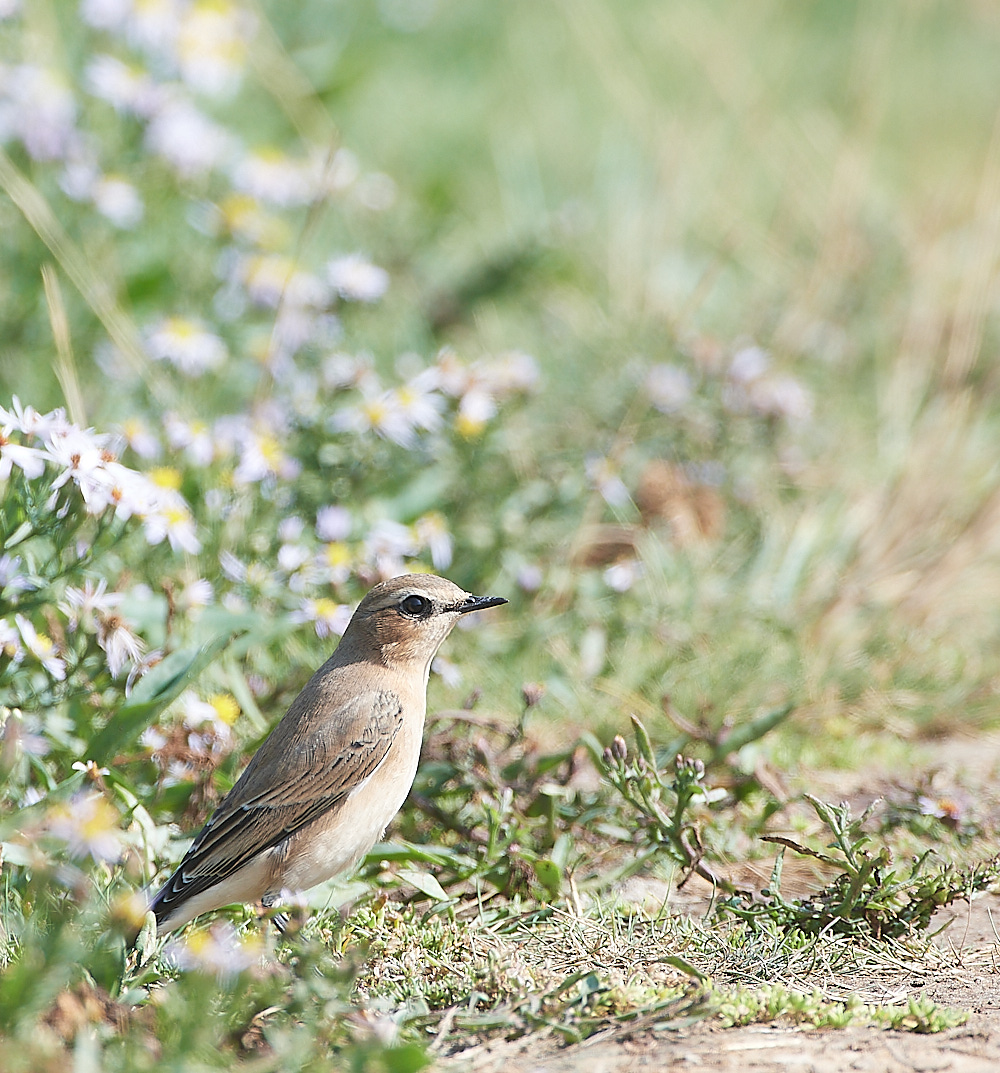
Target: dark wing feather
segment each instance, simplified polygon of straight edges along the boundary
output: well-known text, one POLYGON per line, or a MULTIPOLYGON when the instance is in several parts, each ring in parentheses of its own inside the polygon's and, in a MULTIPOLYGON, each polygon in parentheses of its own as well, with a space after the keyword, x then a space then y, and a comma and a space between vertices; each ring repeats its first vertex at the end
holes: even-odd
POLYGON ((403 722, 401 699, 391 691, 370 691, 351 698, 338 710, 313 719, 293 708, 286 717, 295 719, 290 735, 275 731, 260 747, 243 774, 198 835, 178 868, 153 900, 152 907, 161 923, 184 901, 204 891, 337 806, 381 765, 403 722), (267 771, 266 780, 257 773, 267 771))

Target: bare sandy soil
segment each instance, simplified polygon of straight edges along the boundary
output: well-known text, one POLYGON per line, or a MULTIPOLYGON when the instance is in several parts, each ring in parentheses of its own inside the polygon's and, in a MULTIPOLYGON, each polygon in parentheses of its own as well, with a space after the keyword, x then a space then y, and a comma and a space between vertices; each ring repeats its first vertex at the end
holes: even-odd
MULTIPOLYGON (((908 971, 864 982, 864 1001, 901 1001, 920 994, 942 1005, 969 1011, 969 1020, 958 1028, 927 1035, 868 1027, 816 1030, 780 1023, 725 1029, 706 1021, 681 1030, 648 1030, 630 1038, 594 1039, 568 1048, 553 1040, 530 1039, 482 1045, 439 1062, 438 1069, 450 1073, 507 1073, 634 1073, 670 1069, 704 1073, 793 1070, 797 1073, 890 1073, 948 1071, 959 1073, 998 1073, 1000 1069, 1000 894, 987 893, 975 897, 971 903, 959 903, 933 921, 936 928, 951 917, 951 924, 935 941, 947 964, 919 973, 908 971)), ((1000 762, 1000 733, 951 739, 933 746, 933 767, 973 793, 980 786, 993 799, 1000 762)), ((818 791, 850 798, 864 794, 865 785, 854 775, 824 777, 818 791)))

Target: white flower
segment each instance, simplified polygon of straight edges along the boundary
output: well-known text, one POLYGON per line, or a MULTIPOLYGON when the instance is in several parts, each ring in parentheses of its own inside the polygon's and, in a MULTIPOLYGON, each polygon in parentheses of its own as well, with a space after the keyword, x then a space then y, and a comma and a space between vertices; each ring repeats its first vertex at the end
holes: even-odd
POLYGON ((147 127, 145 139, 149 150, 164 159, 184 180, 203 176, 222 163, 231 151, 232 139, 228 132, 201 113, 191 102, 179 97, 174 97, 162 104, 147 127))
POLYGON ((199 609, 210 605, 214 600, 215 595, 212 583, 204 578, 197 578, 185 586, 178 595, 177 602, 179 607, 186 610, 199 609))
POLYGON ((468 390, 472 382, 472 375, 467 365, 463 362, 452 348, 444 347, 437 354, 433 368, 435 377, 434 386, 448 395, 454 397, 459 397, 468 390))
POLYGON ((88 629, 95 629, 95 615, 102 614, 107 615, 119 606, 124 597, 121 593, 107 591, 107 580, 101 577, 95 585, 94 580, 87 578, 83 588, 69 587, 65 590, 65 603, 60 605, 60 609, 66 614, 71 629, 76 629, 81 623, 88 629))
POLYGON ((496 415, 497 407, 495 399, 485 388, 478 386, 472 386, 461 398, 456 419, 456 427, 463 436, 471 436, 478 435, 485 426, 488 421, 496 415))
POLYGON ((173 60, 183 7, 187 5, 184 0, 131 0, 126 18, 126 34, 130 43, 169 62, 173 60))
POLYGON ((138 190, 130 183, 116 176, 105 176, 96 183, 90 192, 96 209, 118 228, 126 230, 132 228, 140 222, 144 214, 144 205, 138 190))
POLYGON ((113 678, 117 678, 128 665, 134 666, 140 663, 145 647, 144 642, 134 634, 122 616, 116 613, 104 613, 97 616, 97 635, 98 643, 105 652, 109 670, 113 678))
POLYGON ((328 303, 329 289, 316 275, 298 269, 294 259, 282 254, 258 254, 241 258, 236 267, 237 276, 245 285, 250 299, 257 305, 274 308, 283 303, 298 308, 322 308, 328 303))
POLYGON ((30 578, 21 571, 22 560, 20 556, 4 553, 0 558, 0 592, 5 591, 12 595, 21 592, 29 591, 37 587, 37 582, 33 582, 30 578))
POLYGON ((374 525, 365 540, 365 549, 367 560, 374 565, 383 578, 397 576, 405 572, 403 558, 413 556, 418 550, 412 531, 406 526, 388 519, 383 519, 374 525))
POLYGON ((247 194, 231 193, 222 198, 213 210, 212 222, 215 229, 220 227, 226 232, 252 246, 273 248, 288 241, 288 228, 284 220, 266 210, 256 198, 247 194))
POLYGON ((168 444, 172 450, 183 450, 193 465, 200 467, 207 466, 215 459, 216 446, 208 428, 200 423, 187 422, 175 414, 167 412, 162 420, 168 444))
POLYGON ((113 506, 117 517, 123 520, 136 516, 141 516, 156 509, 159 496, 158 488, 144 475, 116 461, 105 461, 95 476, 95 484, 100 490, 100 497, 95 493, 91 500, 102 509, 107 506, 113 506))
POLYGON ((238 445, 239 461, 234 474, 234 479, 237 484, 248 484, 274 478, 285 480, 294 480, 301 468, 299 462, 285 453, 278 438, 273 432, 260 427, 244 427, 240 435, 240 441, 238 445))
POLYGON ((21 636, 18 630, 9 624, 6 619, 0 617, 0 657, 8 659, 15 664, 22 663, 25 651, 21 641, 21 636))
POLYGON ((723 401, 727 408, 737 413, 751 410, 764 417, 777 417, 792 423, 804 423, 811 417, 813 405, 812 395, 795 377, 770 372, 770 355, 760 347, 749 346, 741 349, 733 357, 728 373, 728 380, 723 389, 723 401))
POLYGON ((371 431, 404 447, 410 448, 416 443, 415 426, 412 416, 401 408, 396 392, 381 390, 376 378, 364 379, 358 386, 362 398, 356 404, 345 406, 332 415, 329 424, 334 431, 349 431, 361 434, 371 431))
POLYGON ((76 104, 72 89, 57 71, 34 64, 23 64, 0 72, 4 76, 0 81, 0 131, 6 130, 21 141, 30 156, 35 160, 48 161, 66 158, 80 142, 75 128, 76 104))
POLYGON ((218 710, 210 701, 200 698, 194 691, 187 690, 178 698, 177 705, 178 710, 181 715, 184 725, 192 729, 199 729, 208 726, 218 730, 228 731, 230 725, 221 719, 218 710))
POLYGON ((161 102, 162 93, 147 73, 139 67, 128 65, 118 58, 108 54, 101 54, 94 57, 87 66, 84 77, 89 92, 108 103, 120 114, 148 117, 153 114, 161 102))
POLYGON ((630 560, 610 565, 604 572, 605 583, 612 589, 617 592, 623 593, 629 590, 642 575, 643 571, 642 563, 636 560, 630 560))
POLYGON ((279 539, 284 542, 289 543, 297 541, 304 531, 305 524, 301 517, 292 514, 291 516, 284 518, 279 523, 277 531, 279 539))
POLYGON ((101 177, 100 169, 96 160, 86 155, 67 161, 59 177, 59 186, 69 198, 79 202, 85 201, 92 198, 94 190, 101 177))
POLYGON ((106 453, 109 436, 95 433, 92 429, 82 430, 72 424, 62 428, 53 429, 48 434, 45 455, 63 470, 52 483, 51 488, 56 491, 71 480, 77 483, 90 513, 100 513, 108 504, 108 484, 104 467, 108 457, 106 453))
POLYGON ((337 351, 327 356, 322 362, 321 377, 324 387, 335 391, 358 387, 362 383, 376 376, 371 367, 371 358, 367 355, 356 356, 337 351))
POLYGON ((430 512, 417 520, 414 527, 416 535, 420 542, 429 549, 434 567, 438 570, 445 570, 451 564, 453 552, 452 538, 443 515, 437 512, 430 512))
POLYGON ((134 0, 81 0, 80 7, 80 15, 86 23, 97 29, 115 31, 123 28, 129 15, 132 11, 134 0))
POLYGON ((436 656, 431 664, 431 672, 440 676, 447 686, 451 688, 456 688, 461 685, 462 679, 462 674, 460 668, 452 662, 441 656, 436 656))
POLYGON ((43 666, 53 678, 62 682, 66 676, 66 663, 57 653, 55 645, 48 636, 37 632, 33 624, 20 614, 16 614, 15 619, 25 648, 41 662, 43 666))
POLYGON ((630 502, 630 494, 613 465, 608 459, 602 456, 592 456, 586 459, 585 468, 587 476, 593 485, 609 505, 613 507, 622 507, 630 502))
POLYGON ((676 365, 664 363, 655 365, 648 372, 645 383, 645 388, 651 402, 656 409, 666 414, 672 414, 681 410, 690 399, 692 391, 691 379, 687 371, 676 365))
POLYGON ((503 397, 533 390, 537 385, 540 376, 537 364, 533 357, 521 351, 509 351, 490 361, 478 362, 473 368, 473 373, 477 380, 486 385, 493 395, 503 397))
POLYGON ((226 95, 237 89, 247 58, 247 40, 254 28, 254 21, 248 10, 226 0, 197 0, 182 14, 176 45, 176 54, 183 80, 199 92, 214 96, 226 95))
POLYGON ((70 855, 76 858, 90 856, 96 861, 114 862, 120 859, 123 847, 118 814, 104 796, 96 792, 76 795, 71 801, 54 806, 47 815, 46 825, 51 835, 65 842, 70 855))
POLYGON ((316 577, 336 586, 345 583, 351 575, 353 560, 349 546, 341 541, 333 541, 325 544, 317 554, 313 562, 313 570, 316 577))
POLYGON ((158 457, 161 451, 160 442, 149 428, 141 419, 133 417, 127 419, 122 423, 121 430, 127 444, 138 455, 143 458, 150 459, 158 457))
POLYGON ((779 417, 794 423, 804 423, 812 416, 813 402, 811 394, 798 380, 789 375, 766 377, 753 384, 749 393, 750 406, 761 415, 779 417))
POLYGON ((143 517, 144 530, 148 543, 156 545, 166 538, 174 551, 183 550, 191 554, 196 554, 202 549, 196 533, 196 527, 187 505, 180 493, 170 489, 160 489, 154 508, 143 517))
POLYGON ((0 431, 0 481, 6 480, 10 475, 14 466, 18 467, 28 479, 33 479, 41 475, 44 471, 46 455, 39 449, 25 446, 10 442, 4 434, 0 431))
POLYGON ((536 592, 541 586, 544 579, 544 575, 542 570, 538 565, 532 564, 524 564, 518 568, 516 575, 516 580, 519 587, 526 592, 536 592))
POLYGON ((770 355, 762 347, 751 345, 742 348, 735 353, 730 364, 728 375, 731 380, 740 384, 748 384, 764 375, 770 366, 770 355))
POLYGON ((228 355, 226 345, 218 335, 207 330, 201 321, 176 316, 163 318, 151 331, 148 338, 148 346, 151 356, 156 360, 168 361, 187 376, 196 377, 223 364, 228 355))
POLYGON ((277 557, 278 567, 287 573, 292 573, 297 570, 312 558, 312 551, 303 545, 294 543, 285 543, 279 549, 277 557))
POLYGON ((101 514, 111 503, 112 488, 106 480, 107 474, 103 459, 90 457, 83 455, 77 461, 71 462, 50 486, 54 493, 71 480, 79 487, 87 512, 92 515, 101 514))
MULTIPOLYGON (((35 715, 25 715, 18 709, 0 708, 0 752, 6 757, 15 756, 19 753, 31 756, 45 756, 52 750, 52 742, 41 733, 41 720, 35 715)), ((36 800, 42 799, 40 794, 36 800)))
POLYGON ((154 649, 147 652, 144 658, 134 664, 127 678, 125 689, 125 696, 129 697, 136 681, 144 675, 147 671, 161 662, 164 654, 161 649, 154 649))
POLYGON ((316 634, 319 638, 324 639, 332 635, 343 635, 351 618, 351 607, 326 598, 317 599, 304 599, 298 610, 292 613, 291 620, 298 623, 313 622, 316 634))
POLYGON ((217 921, 206 931, 195 931, 171 942, 166 948, 165 957, 168 962, 183 970, 200 972, 207 975, 213 975, 223 983, 256 966, 262 955, 262 946, 259 938, 251 935, 239 936, 230 921, 217 921))
POLYGON ((334 258, 326 265, 326 275, 330 284, 341 297, 347 300, 371 303, 379 300, 387 290, 389 282, 389 275, 385 270, 371 263, 359 253, 334 258))
POLYGON ((350 513, 346 508, 334 505, 329 505, 318 509, 315 528, 318 539, 324 542, 336 542, 346 540, 350 534, 352 526, 352 521, 350 513))
POLYGON ((11 411, 0 407, 0 418, 5 436, 15 429, 27 435, 45 438, 58 431, 64 430, 70 427, 63 409, 59 408, 43 415, 30 406, 23 406, 18 396, 13 395, 11 411))
POLYGON ((278 149, 262 148, 248 153, 233 167, 232 180, 234 188, 256 199, 280 208, 285 208, 306 204, 317 194, 314 170, 310 163, 295 160, 278 149))
POLYGON ((222 550, 219 555, 219 561, 220 567, 224 575, 230 580, 235 582, 242 583, 247 580, 248 572, 247 566, 231 552, 227 550, 222 550))
MULTIPOLYGON (((420 374, 393 392, 393 402, 396 408, 412 426, 429 431, 439 428, 442 423, 442 412, 445 406, 445 399, 431 386, 431 377, 420 374)), ((434 373, 432 368, 425 373, 434 373)))
MULTIPOLYGON (((268 367, 279 381, 294 380, 297 370, 288 360, 307 344, 319 345, 321 340, 328 337, 332 341, 340 336, 339 322, 333 314, 319 312, 312 308, 299 306, 286 301, 279 306, 261 349, 266 357, 268 367)), ((315 402, 315 391, 311 398, 315 402)))

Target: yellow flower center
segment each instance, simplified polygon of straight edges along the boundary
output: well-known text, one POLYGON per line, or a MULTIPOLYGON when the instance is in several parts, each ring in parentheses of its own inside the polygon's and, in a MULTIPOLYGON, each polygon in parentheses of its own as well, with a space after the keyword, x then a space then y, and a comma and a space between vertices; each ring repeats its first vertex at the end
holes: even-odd
POLYGON ((318 598, 314 603, 314 607, 317 618, 329 618, 335 614, 339 606, 337 602, 329 598, 318 598))
POLYGON ((350 561, 350 551, 346 543, 340 542, 330 542, 325 547, 325 557, 329 566, 334 567, 338 567, 348 565, 350 561))
POLYGON ((149 472, 149 476, 153 483, 159 487, 174 490, 179 490, 182 483, 182 476, 179 470, 173 467, 155 467, 149 472))
POLYGON ((209 702, 216 712, 220 720, 231 727, 242 712, 238 703, 232 695, 227 693, 219 693, 209 697, 209 702))

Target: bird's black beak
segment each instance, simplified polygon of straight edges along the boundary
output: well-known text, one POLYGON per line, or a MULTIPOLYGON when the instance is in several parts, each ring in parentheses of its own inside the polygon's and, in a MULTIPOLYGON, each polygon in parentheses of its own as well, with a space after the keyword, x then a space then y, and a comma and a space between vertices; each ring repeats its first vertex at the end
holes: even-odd
POLYGON ((506 598, 491 596, 482 597, 470 596, 463 603, 456 605, 454 609, 461 614, 493 607, 508 603, 506 598))

